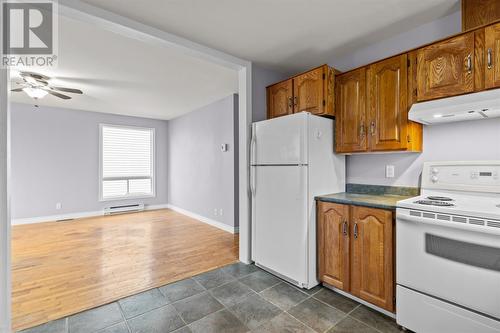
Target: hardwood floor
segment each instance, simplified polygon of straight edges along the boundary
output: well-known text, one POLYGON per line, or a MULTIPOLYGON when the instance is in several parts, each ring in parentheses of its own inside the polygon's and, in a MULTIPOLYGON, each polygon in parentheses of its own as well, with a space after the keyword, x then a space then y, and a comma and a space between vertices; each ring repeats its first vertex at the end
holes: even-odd
POLYGON ((238 258, 238 236, 226 232, 170 210, 165 209, 131 214, 89 218, 66 222, 54 222, 26 225, 12 226, 12 297, 13 329, 18 330, 27 328, 91 308, 152 288, 156 287, 225 265, 236 262, 238 258))

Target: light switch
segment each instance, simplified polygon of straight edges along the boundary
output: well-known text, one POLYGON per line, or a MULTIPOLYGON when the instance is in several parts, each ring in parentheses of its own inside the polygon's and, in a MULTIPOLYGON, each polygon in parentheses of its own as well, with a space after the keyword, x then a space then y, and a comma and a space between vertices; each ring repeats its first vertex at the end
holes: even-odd
POLYGON ((221 151, 223 152, 227 152, 228 150, 228 144, 224 143, 222 144, 221 145, 221 151))
POLYGON ((393 165, 386 165, 386 178, 394 178, 395 174, 395 166, 393 165))

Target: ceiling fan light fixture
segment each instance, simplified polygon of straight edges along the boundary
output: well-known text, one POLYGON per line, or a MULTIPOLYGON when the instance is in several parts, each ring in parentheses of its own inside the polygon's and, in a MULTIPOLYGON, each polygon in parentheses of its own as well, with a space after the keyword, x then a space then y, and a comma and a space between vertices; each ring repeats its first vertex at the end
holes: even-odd
POLYGON ((40 99, 44 97, 48 94, 48 92, 42 89, 29 87, 26 87, 22 89, 26 94, 32 98, 36 99, 40 99))

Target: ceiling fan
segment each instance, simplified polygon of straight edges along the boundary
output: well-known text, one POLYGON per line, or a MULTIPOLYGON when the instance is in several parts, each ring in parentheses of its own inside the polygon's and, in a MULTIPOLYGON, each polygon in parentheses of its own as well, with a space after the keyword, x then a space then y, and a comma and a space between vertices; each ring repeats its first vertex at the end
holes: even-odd
POLYGON ((20 92, 24 91, 29 97, 36 99, 40 99, 44 97, 48 94, 55 96, 59 98, 67 100, 73 98, 69 96, 59 92, 63 92, 77 94, 83 94, 82 90, 71 88, 50 86, 49 82, 51 78, 47 76, 40 74, 32 72, 20 72, 20 75, 23 80, 22 82, 16 82, 21 87, 10 90, 13 92, 20 92))

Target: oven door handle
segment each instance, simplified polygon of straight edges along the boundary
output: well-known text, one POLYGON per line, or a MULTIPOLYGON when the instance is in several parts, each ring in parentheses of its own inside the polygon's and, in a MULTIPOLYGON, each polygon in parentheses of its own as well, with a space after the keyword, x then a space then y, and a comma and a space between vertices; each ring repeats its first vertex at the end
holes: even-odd
POLYGON ((402 213, 397 212, 396 217, 397 222, 403 221, 410 222, 419 223, 423 223, 429 225, 440 226, 449 228, 465 230, 469 231, 473 231, 487 234, 500 235, 500 228, 497 228, 485 226, 477 226, 466 223, 447 221, 449 222, 440 221, 436 219, 409 216, 402 213))

